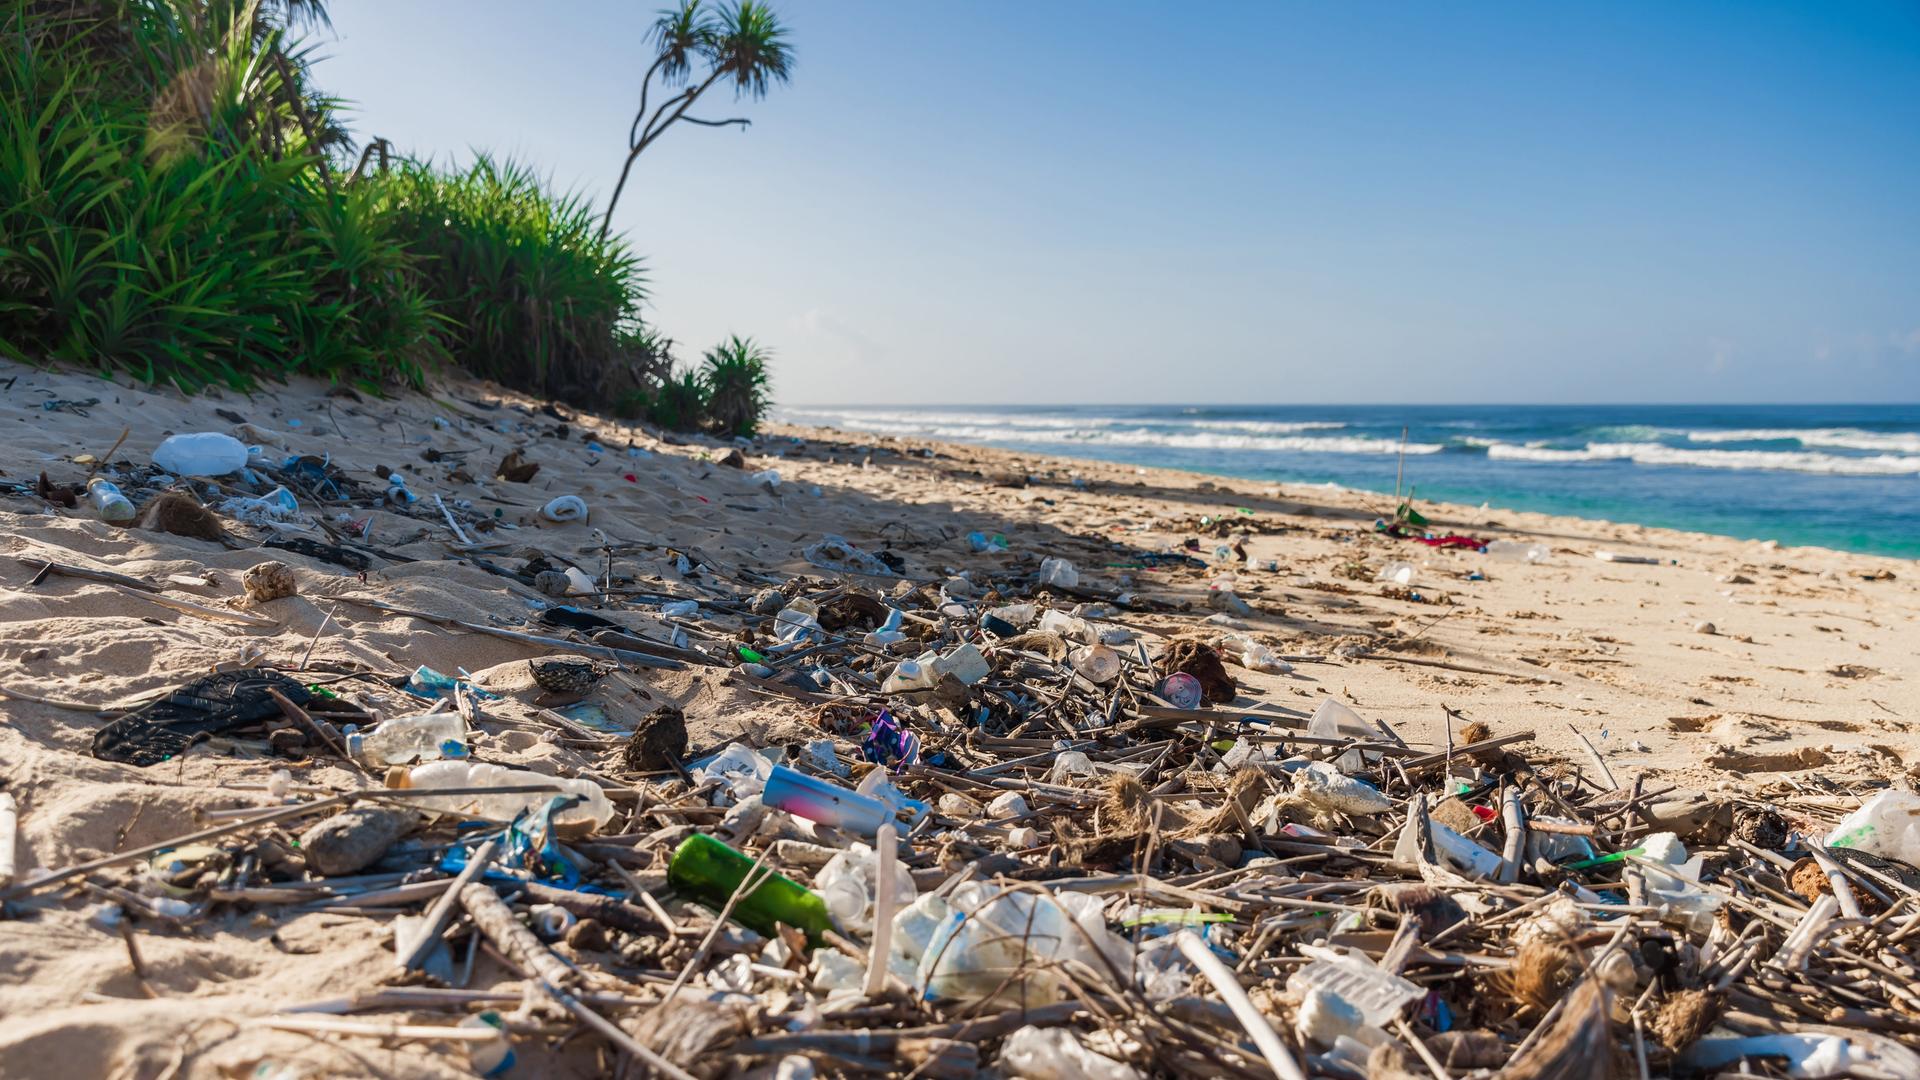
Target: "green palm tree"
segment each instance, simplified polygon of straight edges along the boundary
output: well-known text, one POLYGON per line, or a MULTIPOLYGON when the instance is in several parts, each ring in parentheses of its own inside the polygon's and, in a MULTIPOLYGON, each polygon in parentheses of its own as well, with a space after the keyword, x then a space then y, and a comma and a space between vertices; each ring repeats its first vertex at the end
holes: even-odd
POLYGON ((701 0, 684 0, 676 7, 662 10, 649 33, 656 55, 643 80, 640 103, 630 127, 627 155, 604 217, 599 236, 607 236, 612 216, 638 156, 672 125, 681 121, 703 126, 751 125, 746 118, 708 120, 688 115, 688 110, 716 83, 731 82, 737 97, 764 98, 772 84, 789 82, 794 60, 786 29, 772 9, 760 0, 737 0, 708 11, 701 0), (649 91, 656 76, 664 89, 683 88, 649 112, 649 91), (708 70, 699 82, 690 82, 695 59, 706 62, 708 70))
POLYGON ((753 436, 771 403, 768 369, 771 352, 750 339, 733 335, 705 354, 700 376, 706 390, 706 409, 712 431, 723 436, 753 436))

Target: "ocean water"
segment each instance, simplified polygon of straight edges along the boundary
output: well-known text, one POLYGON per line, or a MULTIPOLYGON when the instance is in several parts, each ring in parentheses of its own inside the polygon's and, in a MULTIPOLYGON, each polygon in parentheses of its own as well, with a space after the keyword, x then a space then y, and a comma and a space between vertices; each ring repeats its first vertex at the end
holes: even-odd
POLYGON ((1391 494, 1404 426, 1406 480, 1423 498, 1587 517, 1913 558, 1920 557, 1920 405, 1782 406, 1353 406, 793 407, 778 410, 782 420, 880 434, 909 435, 1287 483, 1327 483, 1391 494))

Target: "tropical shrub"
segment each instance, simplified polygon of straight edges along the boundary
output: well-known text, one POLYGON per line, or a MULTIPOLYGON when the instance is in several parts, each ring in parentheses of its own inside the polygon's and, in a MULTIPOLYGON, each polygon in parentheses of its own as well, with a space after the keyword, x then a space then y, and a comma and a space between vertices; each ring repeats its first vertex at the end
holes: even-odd
POLYGON ((734 335, 705 354, 699 377, 706 391, 706 417, 708 425, 716 434, 729 437, 754 435, 770 404, 770 383, 767 366, 771 353, 750 339, 734 335))
POLYGON ((640 262, 620 237, 600 238, 585 199, 550 193, 530 166, 481 154, 466 169, 445 171, 407 159, 376 180, 380 209, 410 241, 438 311, 448 321, 444 340, 450 357, 471 372, 525 390, 582 404, 609 402, 647 382, 650 338, 638 330, 638 306, 643 297, 640 262))
MULTIPOLYGON (((469 167, 447 169, 392 154, 385 140, 372 140, 356 166, 336 102, 312 88, 307 53, 288 44, 291 28, 326 23, 322 0, 0 0, 0 318, 0 356, 118 371, 188 389, 310 374, 374 389, 420 384, 435 366, 449 361, 511 387, 588 406, 607 406, 675 428, 751 432, 765 405, 764 353, 737 339, 714 352, 699 371, 676 371, 669 343, 638 319, 645 288, 640 261, 623 238, 608 236, 582 197, 552 192, 528 165, 478 156, 469 167)), ((741 3, 732 16, 761 18, 753 4, 741 3)))
POLYGON ((307 98, 295 83, 303 67, 280 48, 280 31, 257 21, 257 10, 161 1, 59 5, 17 1, 0 11, 0 92, 9 104, 0 124, 0 351, 16 359, 94 366, 193 389, 215 382, 243 389, 256 379, 305 372, 373 387, 418 380, 441 353, 438 327, 402 240, 361 193, 339 191, 307 136, 324 101, 307 98))

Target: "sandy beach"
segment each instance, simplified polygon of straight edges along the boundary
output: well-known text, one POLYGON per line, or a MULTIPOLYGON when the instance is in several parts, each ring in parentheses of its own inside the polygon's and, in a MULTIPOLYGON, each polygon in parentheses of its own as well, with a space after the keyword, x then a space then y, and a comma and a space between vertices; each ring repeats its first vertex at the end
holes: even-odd
MULTIPOLYGON (((554 636, 535 616, 549 598, 480 564, 517 568, 537 557, 632 581, 616 620, 639 631, 725 644, 749 591, 820 571, 801 554, 827 534, 900 558, 913 583, 1032 571, 1042 557, 1071 560, 1085 589, 1127 600, 1115 618, 1152 650, 1171 636, 1220 637, 1208 588, 1225 571, 1252 612, 1230 617, 1293 664, 1289 674, 1230 669, 1244 705, 1302 717, 1331 695, 1417 748, 1442 749, 1465 721, 1532 735, 1531 754, 1627 785, 1755 794, 1777 783, 1841 796, 1912 777, 1920 758, 1920 572, 1908 561, 1488 508, 1422 504, 1436 531, 1546 545, 1538 564, 1426 546, 1373 531, 1390 498, 815 429, 773 427, 746 449, 740 468, 718 461, 730 445, 559 411, 484 383, 456 380, 385 399, 307 384, 195 397, 10 364, 0 367, 0 482, 80 484, 92 469, 134 476, 168 434, 219 430, 263 450, 266 459, 318 456, 370 493, 338 506, 303 505, 275 530, 221 517, 226 543, 112 525, 25 491, 0 497, 0 774, 19 809, 18 879, 177 837, 223 820, 218 812, 276 805, 267 784, 288 763, 257 742, 214 741, 144 770, 89 755, 101 718, 212 671, 250 665, 402 676, 418 667, 471 672, 560 651, 379 610, 364 601, 507 630, 554 636), (316 519, 375 554, 363 572, 262 542, 274 536, 333 543, 316 519), (270 558, 292 567, 298 595, 242 604, 241 573, 270 558), (1194 544, 1203 562, 1238 529, 1250 533, 1234 567, 1171 565, 1150 558, 1194 544), (401 473, 418 501, 372 509, 384 469, 401 473), (548 522, 540 507, 567 494, 585 500, 586 521, 548 522), (151 591, 44 570, 50 564, 139 578, 151 591), (661 614, 661 596, 712 605, 696 622, 661 614), (496 468, 512 452, 539 469, 525 483, 497 479, 496 468), (1005 536, 1006 552, 972 551, 972 532, 1005 536), (1375 580, 1384 566, 1411 563, 1405 585, 1375 580), (1602 562, 1599 551, 1653 560, 1602 562)), ((139 975, 123 938, 88 921, 100 894, 69 887, 13 901, 27 917, 0 920, 0 1058, 5 1076, 236 1076, 294 1061, 320 1075, 469 1076, 464 1060, 421 1042, 329 1039, 250 1025, 250 1019, 382 985, 394 965, 386 922, 351 912, 224 904, 208 919, 138 934, 139 975)), ((815 708, 722 668, 624 671, 601 685, 609 712, 681 708, 696 750, 740 738, 769 747, 820 734, 815 708)), ((475 747, 484 758, 574 776, 606 775, 592 740, 554 738, 525 693, 506 692, 475 747)), ((314 756, 290 767, 302 789, 337 793, 376 782, 330 757, 314 756)), ((558 1075, 590 1075, 600 1051, 563 1047, 546 1060, 558 1075)))

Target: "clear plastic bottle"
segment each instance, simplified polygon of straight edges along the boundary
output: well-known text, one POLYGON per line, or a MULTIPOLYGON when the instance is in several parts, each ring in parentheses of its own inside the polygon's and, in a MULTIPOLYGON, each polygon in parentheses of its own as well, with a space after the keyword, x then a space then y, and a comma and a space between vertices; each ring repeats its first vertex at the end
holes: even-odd
POLYGON ((390 719, 382 722, 370 733, 355 733, 348 736, 348 751, 356 758, 367 764, 395 765, 440 759, 463 759, 469 755, 468 739, 464 721, 457 713, 442 712, 390 719))
POLYGON ((115 524, 125 524, 131 522, 136 514, 135 508, 118 487, 108 480, 95 477, 88 482, 88 498, 104 522, 115 524))
POLYGON ((613 809, 600 785, 589 780, 562 778, 535 772, 461 760, 444 760, 389 772, 387 786, 408 789, 482 789, 537 785, 555 787, 560 790, 544 792, 464 794, 428 797, 412 800, 412 805, 424 810, 465 813, 495 821, 511 821, 524 811, 544 806, 557 794, 581 795, 583 801, 555 815, 553 821, 561 827, 597 829, 613 817, 613 809))

